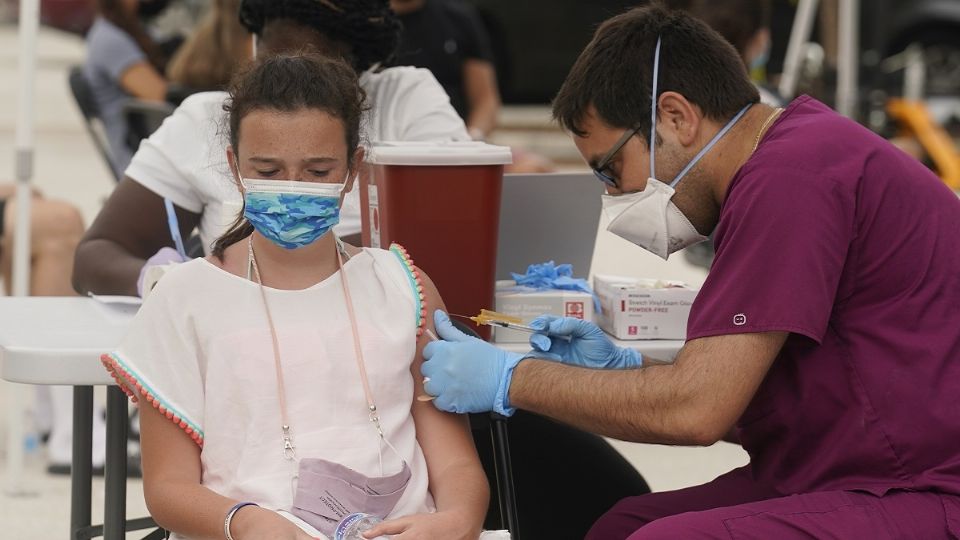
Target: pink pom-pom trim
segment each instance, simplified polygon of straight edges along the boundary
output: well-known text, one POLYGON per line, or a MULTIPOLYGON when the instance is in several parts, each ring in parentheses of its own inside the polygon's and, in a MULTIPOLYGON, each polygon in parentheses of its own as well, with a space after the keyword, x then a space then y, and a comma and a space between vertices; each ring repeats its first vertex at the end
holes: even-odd
POLYGON ((102 363, 117 383, 121 390, 136 404, 140 404, 141 397, 147 403, 156 409, 163 415, 181 428, 198 446, 203 447, 203 437, 185 421, 161 404, 160 399, 153 395, 112 357, 108 354, 104 354, 100 356, 102 363))
POLYGON ((426 328, 427 314, 427 305, 424 292, 424 288, 420 269, 416 267, 407 250, 402 246, 395 243, 391 247, 400 257, 401 261, 406 267, 408 272, 412 277, 415 283, 416 296, 419 306, 419 317, 416 334, 418 338, 424 334, 426 328))

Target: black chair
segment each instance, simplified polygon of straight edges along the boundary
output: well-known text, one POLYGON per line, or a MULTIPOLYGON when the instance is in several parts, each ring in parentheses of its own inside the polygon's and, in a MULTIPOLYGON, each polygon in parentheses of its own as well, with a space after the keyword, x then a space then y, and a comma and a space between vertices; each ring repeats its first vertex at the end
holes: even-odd
POLYGON ((141 140, 147 138, 162 124, 163 120, 174 112, 175 108, 172 104, 147 101, 131 98, 124 103, 123 110, 123 115, 127 128, 126 144, 134 153, 138 148, 141 140))
POLYGON ((120 178, 118 176, 114 158, 111 153, 100 114, 100 111, 88 81, 84 75, 82 66, 74 66, 69 69, 68 81, 71 92, 83 117, 85 127, 92 141, 106 163, 115 180, 119 182, 120 178))
MULTIPOLYGON (((475 433, 475 440, 486 438, 483 432, 488 430, 491 443, 493 476, 484 456, 486 452, 479 448, 481 457, 489 482, 497 487, 492 497, 497 504, 491 504, 485 524, 486 528, 505 528, 509 530, 512 540, 519 540, 519 523, 516 493, 514 485, 507 422, 507 418, 497 413, 469 415, 472 429, 475 433), (494 520, 492 514, 495 506, 499 512, 499 521, 494 520)), ((467 335, 480 338, 472 327, 455 319, 451 321, 455 327, 467 335)))

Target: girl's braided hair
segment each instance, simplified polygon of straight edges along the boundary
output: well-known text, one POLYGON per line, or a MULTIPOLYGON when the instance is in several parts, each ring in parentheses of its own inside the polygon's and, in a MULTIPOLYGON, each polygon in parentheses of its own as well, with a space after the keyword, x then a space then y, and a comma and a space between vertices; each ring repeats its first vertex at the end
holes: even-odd
POLYGON ((267 22, 277 19, 289 19, 312 28, 333 40, 341 42, 350 47, 353 67, 359 73, 377 64, 386 65, 393 57, 398 46, 401 27, 399 20, 390 9, 388 0, 242 0, 239 13, 240 21, 251 32, 260 36, 267 22))

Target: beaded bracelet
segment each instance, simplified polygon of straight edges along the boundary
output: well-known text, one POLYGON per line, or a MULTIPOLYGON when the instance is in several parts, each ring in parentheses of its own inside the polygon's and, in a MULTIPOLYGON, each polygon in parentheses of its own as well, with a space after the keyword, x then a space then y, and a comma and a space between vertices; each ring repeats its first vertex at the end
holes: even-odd
POLYGON ((252 502, 241 502, 234 505, 227 513, 224 522, 224 533, 226 540, 236 540, 231 536, 230 528, 234 515, 242 508, 248 506, 260 506, 252 502))

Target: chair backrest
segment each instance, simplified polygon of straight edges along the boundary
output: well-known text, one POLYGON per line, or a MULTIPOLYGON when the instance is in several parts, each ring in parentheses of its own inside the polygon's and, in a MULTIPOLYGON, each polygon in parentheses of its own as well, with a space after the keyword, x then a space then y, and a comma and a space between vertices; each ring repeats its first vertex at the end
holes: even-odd
POLYGON ((99 153, 103 158, 116 181, 120 180, 115 168, 113 159, 102 123, 99 109, 92 90, 81 66, 74 66, 69 69, 68 82, 74 99, 83 116, 85 127, 99 153))
POLYGON ((154 102, 131 98, 123 104, 123 115, 127 128, 127 144, 133 152, 137 151, 141 140, 148 137, 159 128, 165 118, 169 116, 176 110, 172 104, 154 102))
POLYGON ((84 74, 82 66, 72 66, 69 71, 68 79, 70 88, 75 100, 85 119, 88 120, 98 119, 100 115, 98 106, 94 97, 92 89, 84 74))

